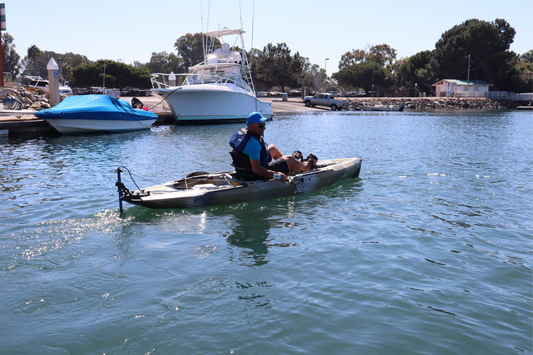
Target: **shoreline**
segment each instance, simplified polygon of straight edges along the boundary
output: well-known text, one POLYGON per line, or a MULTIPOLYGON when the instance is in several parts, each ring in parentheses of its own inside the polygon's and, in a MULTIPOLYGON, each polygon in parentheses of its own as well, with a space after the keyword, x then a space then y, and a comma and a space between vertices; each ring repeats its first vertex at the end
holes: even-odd
MULTIPOLYGON (((388 105, 396 105, 401 102, 405 103, 405 109, 415 111, 454 110, 514 110, 519 108, 528 108, 528 102, 524 102, 483 98, 433 98, 397 97, 393 98, 381 97, 378 102, 388 105)), ((17 135, 57 134, 57 132, 43 120, 25 112, 20 115, 11 111, 6 115, 2 115, 2 110, 0 110, 0 136, 17 135)), ((301 98, 288 98, 285 102, 279 97, 260 97, 260 101, 272 103, 274 115, 283 113, 296 112, 307 112, 330 111, 330 107, 306 107, 301 98)), ((361 98, 338 98, 350 102, 350 111, 363 112, 354 110, 356 104, 374 105, 378 98, 359 97, 361 98)), ((158 113, 160 125, 173 125, 173 119, 168 112, 158 113)), ((142 97, 142 102, 147 106, 160 106, 160 100, 156 97, 142 97)), ((120 97, 126 101, 131 102, 132 97, 120 97)))
MULTIPOLYGON (((355 111, 355 105, 373 105, 378 101, 385 105, 397 105, 403 102, 406 110, 426 111, 447 109, 452 110, 463 110, 467 109, 478 110, 507 109, 515 109, 522 104, 527 105, 527 103, 502 99, 478 98, 455 98, 425 97, 386 97, 374 98, 368 97, 346 98, 339 97, 335 99, 348 101, 350 104, 350 111, 355 111)), ((272 102, 274 113, 279 112, 292 112, 285 109, 293 107, 298 111, 304 111, 329 110, 329 108, 324 106, 320 107, 305 107, 302 99, 298 98, 290 98, 286 101, 282 101, 280 97, 262 98, 259 101, 272 102)))

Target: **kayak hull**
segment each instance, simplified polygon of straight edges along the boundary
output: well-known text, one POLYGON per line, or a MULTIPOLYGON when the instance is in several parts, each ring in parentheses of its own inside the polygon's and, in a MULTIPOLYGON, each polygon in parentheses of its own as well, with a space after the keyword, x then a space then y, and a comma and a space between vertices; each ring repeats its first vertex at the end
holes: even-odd
POLYGON ((272 179, 264 181, 245 181, 236 179, 234 172, 226 172, 209 174, 205 173, 146 188, 139 191, 134 191, 122 197, 125 202, 150 208, 178 209, 239 203, 288 196, 312 191, 335 184, 336 182, 350 178, 358 177, 361 169, 362 159, 357 157, 321 161, 317 168, 311 171, 289 176, 288 182, 282 182, 272 179))

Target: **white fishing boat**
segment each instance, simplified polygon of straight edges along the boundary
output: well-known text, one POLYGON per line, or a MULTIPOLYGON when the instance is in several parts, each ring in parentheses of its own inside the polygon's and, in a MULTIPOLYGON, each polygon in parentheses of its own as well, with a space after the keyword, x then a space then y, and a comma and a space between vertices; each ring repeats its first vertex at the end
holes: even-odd
POLYGON ((134 191, 127 190, 120 177, 121 169, 117 168, 118 177, 117 186, 119 190, 119 197, 120 207, 122 213, 122 200, 132 204, 152 208, 165 208, 169 209, 221 205, 275 198, 308 192, 332 185, 342 180, 358 177, 361 169, 362 159, 358 157, 350 158, 334 159, 320 161, 314 170, 289 175, 286 182, 272 179, 247 181, 240 179, 238 172, 229 172, 213 173, 201 172, 193 173, 185 178, 134 191))
POLYGON ((271 119, 273 115, 271 103, 261 101, 257 99, 251 74, 251 67, 244 48, 243 34, 246 32, 241 29, 226 29, 204 33, 206 43, 203 62, 190 67, 182 86, 171 86, 170 75, 158 73, 152 75, 152 93, 160 97, 171 110, 177 124, 205 124, 245 122, 250 112, 259 112, 265 117, 271 119), (223 39, 231 36, 240 40, 240 51, 232 51, 230 45, 223 39), (215 48, 216 38, 222 43, 222 48, 215 48))

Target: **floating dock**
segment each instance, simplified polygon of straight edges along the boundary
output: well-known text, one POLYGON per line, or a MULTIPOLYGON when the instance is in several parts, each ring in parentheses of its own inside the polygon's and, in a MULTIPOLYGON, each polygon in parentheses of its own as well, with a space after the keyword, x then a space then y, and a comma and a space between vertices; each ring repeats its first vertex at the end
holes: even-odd
POLYGON ((24 114, 18 115, 19 114, 11 116, 0 116, 0 136, 8 136, 31 135, 53 134, 57 134, 57 131, 44 120, 36 118, 33 114, 29 115, 24 114))

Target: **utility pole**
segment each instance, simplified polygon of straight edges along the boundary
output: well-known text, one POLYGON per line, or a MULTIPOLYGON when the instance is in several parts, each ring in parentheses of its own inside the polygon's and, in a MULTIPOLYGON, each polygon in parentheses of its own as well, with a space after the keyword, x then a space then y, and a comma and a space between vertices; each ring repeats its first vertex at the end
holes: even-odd
POLYGON ((374 97, 374 68, 372 68, 372 97, 374 97))
POLYGON ((1 2, 0 7, 0 87, 4 87, 4 73, 3 52, 3 48, 1 38, 1 31, 5 31, 6 29, 5 8, 5 4, 1 2))
POLYGON ((470 53, 467 57, 466 55, 465 58, 468 58, 468 72, 467 81, 469 85, 470 66, 470 61, 471 57, 470 53))
POLYGON ((325 58, 325 73, 324 88, 324 92, 326 91, 326 87, 327 73, 327 62, 329 59, 330 58, 325 58))

